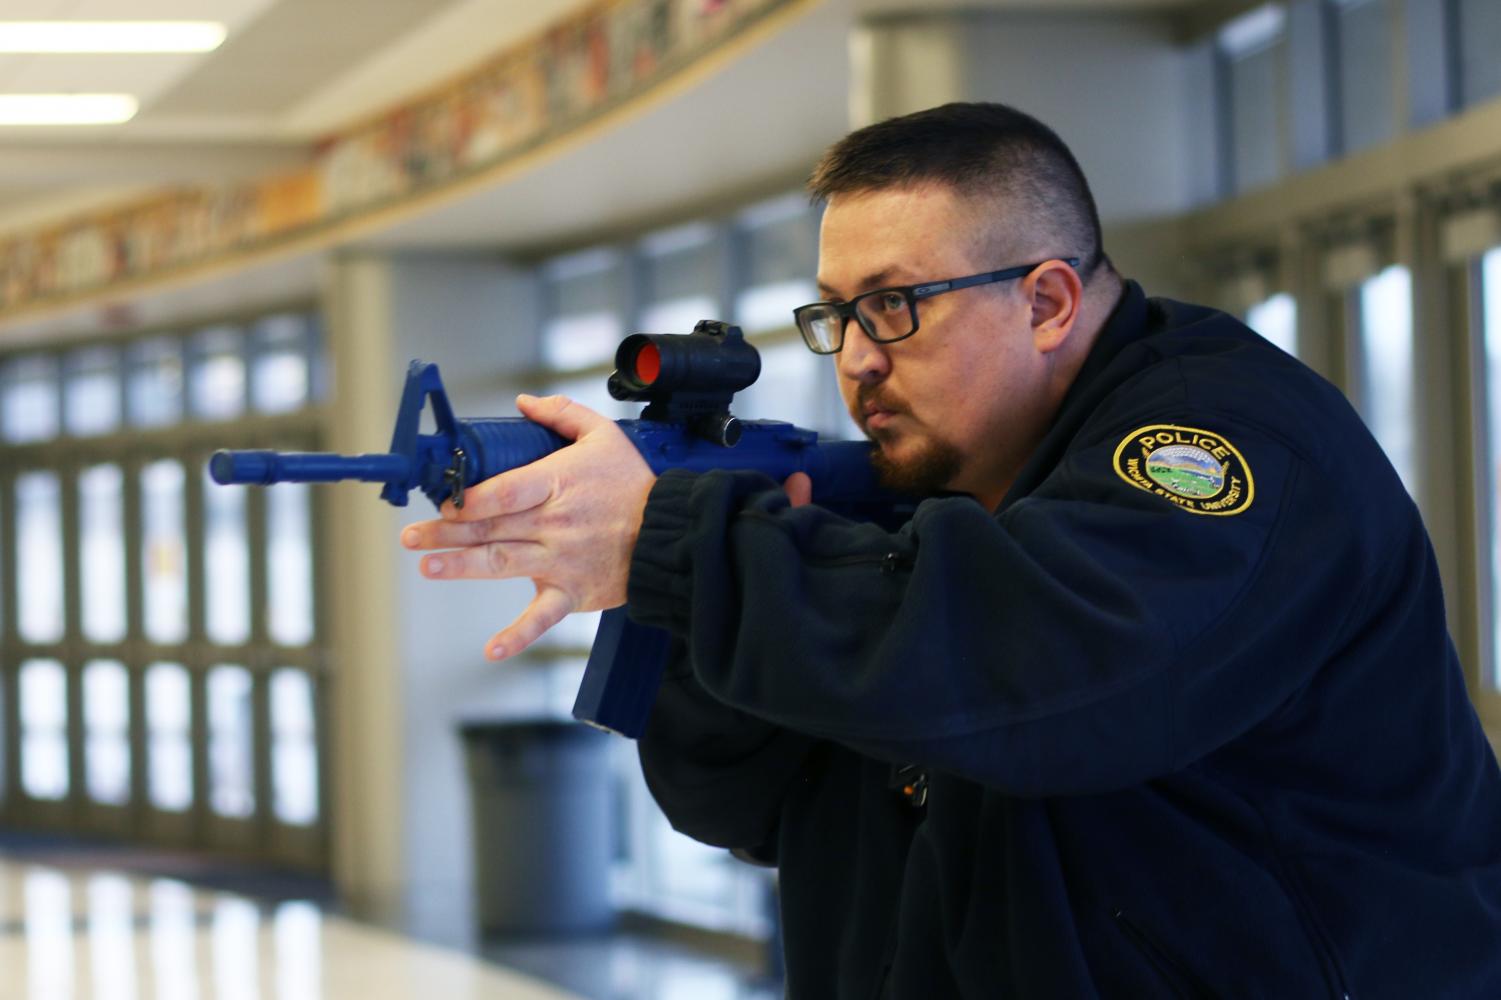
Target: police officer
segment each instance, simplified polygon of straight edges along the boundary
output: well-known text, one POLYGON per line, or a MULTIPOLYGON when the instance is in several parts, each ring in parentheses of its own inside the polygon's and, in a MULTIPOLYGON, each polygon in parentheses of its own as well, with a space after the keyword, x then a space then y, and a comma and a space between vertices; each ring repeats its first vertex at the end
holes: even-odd
POLYGON ((520 399, 521 412, 578 444, 471 489, 464 508, 407 530, 429 577, 532 577, 537 598, 487 649, 495 659, 517 653, 568 612, 627 604, 634 619, 670 630, 680 645, 640 749, 648 784, 677 829, 779 866, 789 994, 795 998, 1501 997, 1501 775, 1471 707, 1448 635, 1436 567, 1418 512, 1372 437, 1338 391, 1225 313, 1147 296, 1104 255, 1095 205, 1074 157, 1048 127, 1007 106, 951 105, 865 127, 833 146, 810 182, 824 202, 817 301, 795 312, 808 347, 834 357, 841 391, 888 484, 928 497, 899 532, 847 522, 811 504, 805 476, 779 486, 750 473, 652 474, 614 423, 560 397, 520 399))

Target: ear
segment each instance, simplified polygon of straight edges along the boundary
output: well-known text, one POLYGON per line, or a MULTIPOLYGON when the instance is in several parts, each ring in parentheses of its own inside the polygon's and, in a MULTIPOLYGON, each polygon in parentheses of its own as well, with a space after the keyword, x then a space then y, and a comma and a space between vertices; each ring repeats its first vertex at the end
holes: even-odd
POLYGON ((1043 264, 1024 279, 1022 290, 1028 297, 1032 305, 1031 325, 1036 349, 1043 354, 1054 352, 1065 343, 1079 316, 1083 298, 1083 283, 1077 272, 1064 261, 1055 259, 1043 264))

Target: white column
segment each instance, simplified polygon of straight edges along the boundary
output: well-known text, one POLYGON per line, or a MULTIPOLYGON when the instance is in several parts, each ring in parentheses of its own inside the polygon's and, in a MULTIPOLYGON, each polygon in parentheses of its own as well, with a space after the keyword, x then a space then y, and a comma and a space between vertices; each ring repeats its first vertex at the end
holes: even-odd
MULTIPOLYGON (((484 641, 523 609, 532 591, 527 582, 435 582, 419 577, 416 556, 397 544, 402 525, 435 516, 428 499, 415 491, 404 510, 380 502, 377 486, 346 484, 328 489, 332 682, 333 869, 341 894, 365 914, 433 936, 456 938, 468 932, 467 902, 471 888, 468 792, 456 724, 474 705, 499 706, 523 715, 540 709, 535 673, 483 660, 484 641)), ((514 394, 537 365, 537 305, 532 276, 485 255, 345 255, 331 262, 326 281, 330 348, 334 372, 329 446, 344 453, 387 450, 408 361, 417 358, 438 364, 458 417, 514 416, 514 394)))

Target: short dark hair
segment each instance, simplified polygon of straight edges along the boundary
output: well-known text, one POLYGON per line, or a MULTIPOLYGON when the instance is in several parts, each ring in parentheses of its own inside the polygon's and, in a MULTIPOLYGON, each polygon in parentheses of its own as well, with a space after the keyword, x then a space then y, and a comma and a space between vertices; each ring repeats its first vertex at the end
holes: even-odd
POLYGON ((1071 151, 1053 130, 1028 114, 1000 103, 952 103, 869 125, 847 135, 826 152, 809 179, 808 188, 815 200, 828 200, 831 196, 936 183, 947 185, 964 197, 1003 199, 1020 224, 1034 231, 1055 233, 1065 243, 1052 252, 1081 258, 1080 273, 1087 278, 1102 263, 1107 263, 1097 209, 1085 177, 1071 151))

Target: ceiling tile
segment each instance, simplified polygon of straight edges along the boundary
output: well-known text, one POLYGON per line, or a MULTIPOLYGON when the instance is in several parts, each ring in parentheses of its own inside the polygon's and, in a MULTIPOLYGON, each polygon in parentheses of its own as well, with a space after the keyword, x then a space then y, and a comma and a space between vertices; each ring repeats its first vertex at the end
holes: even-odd
POLYGON ((273 113, 285 111, 323 85, 450 7, 457 0, 359 0, 358 17, 351 17, 350 0, 284 0, 242 31, 231 36, 223 46, 144 112, 142 116, 217 113, 273 113))

